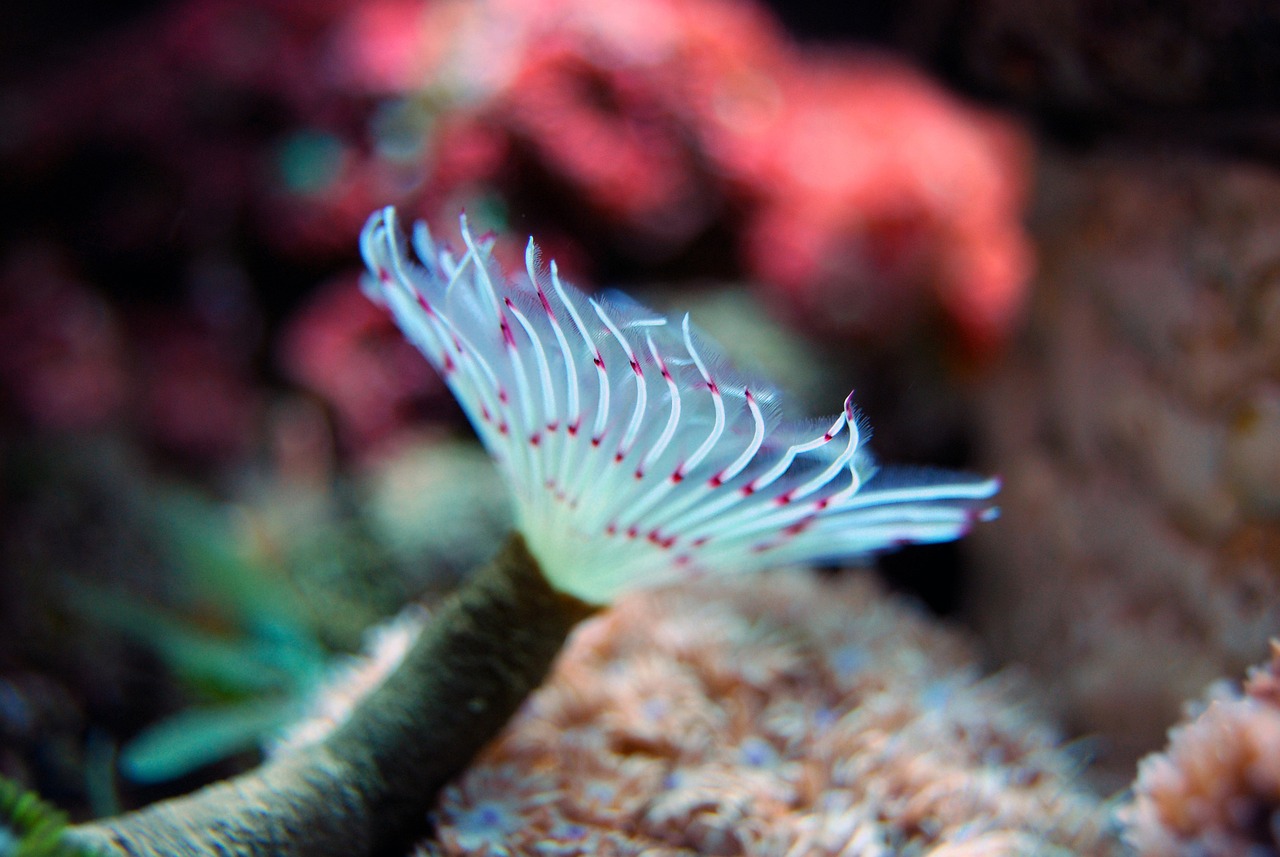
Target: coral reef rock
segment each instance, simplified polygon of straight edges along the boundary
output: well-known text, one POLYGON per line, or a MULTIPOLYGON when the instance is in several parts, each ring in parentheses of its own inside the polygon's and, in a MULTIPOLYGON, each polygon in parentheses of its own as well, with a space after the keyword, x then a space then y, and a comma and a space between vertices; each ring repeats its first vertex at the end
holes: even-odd
POLYGON ((967 642, 881 594, 868 576, 843 575, 828 579, 786 572, 748 580, 718 579, 624 598, 575 633, 549 681, 464 776, 447 789, 433 814, 438 836, 420 846, 418 855, 501 854, 734 854, 947 855, 1111 854, 1100 802, 1073 782, 1080 763, 1058 747, 1054 733, 1027 708, 1019 681, 1011 674, 981 677, 967 642))
POLYGON ((1190 713, 1186 722, 1171 731, 1168 749, 1141 761, 1132 804, 1121 810, 1125 841, 1140 855, 1194 854, 1209 857, 1274 854, 1280 849, 1280 644, 1273 640, 1270 664, 1252 671, 1241 692, 1220 684, 1211 692, 1206 703, 1190 713))
POLYGON ((989 384, 982 407, 986 465, 1005 476, 1003 520, 979 535, 984 557, 971 606, 993 655, 1029 664, 1042 675, 1068 729, 1098 736, 1103 765, 1121 781, 1130 779, 1134 760, 1159 746, 1185 700, 1196 697, 1218 676, 1237 674, 1261 657, 1280 624, 1280 379, 1280 177, 1257 167, 1186 157, 1157 159, 1112 153, 1079 160, 1056 159, 1043 171, 1036 225, 1043 259, 1028 331, 1017 353, 989 384))

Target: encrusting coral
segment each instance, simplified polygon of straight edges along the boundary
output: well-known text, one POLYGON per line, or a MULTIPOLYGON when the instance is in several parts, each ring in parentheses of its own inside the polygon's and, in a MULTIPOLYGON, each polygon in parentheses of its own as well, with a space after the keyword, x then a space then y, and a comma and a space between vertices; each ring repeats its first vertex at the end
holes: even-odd
POLYGON ((497 559, 454 593, 392 671, 326 736, 274 756, 261 768, 191 795, 72 830, 70 841, 106 852, 132 855, 347 855, 392 853, 422 831, 425 811, 439 790, 462 770, 542 680, 573 625, 625 592, 798 562, 859 557, 908 543, 951 540, 992 515, 996 480, 936 471, 879 469, 861 442, 865 433, 849 400, 835 420, 809 426, 784 418, 774 389, 739 376, 685 321, 680 326, 631 303, 596 301, 538 270, 532 242, 527 255, 527 279, 508 278, 491 258, 492 239, 475 240, 462 220, 463 254, 436 245, 423 224, 414 232, 415 262, 389 208, 372 215, 362 236, 369 296, 389 307, 406 335, 440 371, 495 460, 514 501, 516 530, 497 559))
POLYGON ((1102 804, 1077 784, 1080 761, 1058 747, 1055 734, 1025 705, 1026 688, 1011 674, 982 678, 966 641, 881 593, 870 576, 780 573, 747 579, 729 578, 625 597, 575 632, 547 683, 533 695, 502 736, 444 794, 434 814, 438 832, 418 850, 425 855, 593 854, 914 855, 1080 855, 1112 853, 1102 804))
POLYGON ((1193 854, 1202 857, 1275 854, 1280 847, 1280 642, 1273 641, 1271 663, 1252 670, 1241 692, 1219 685, 1187 721, 1171 730, 1168 748, 1141 761, 1132 804, 1121 811, 1125 838, 1139 855, 1193 854))

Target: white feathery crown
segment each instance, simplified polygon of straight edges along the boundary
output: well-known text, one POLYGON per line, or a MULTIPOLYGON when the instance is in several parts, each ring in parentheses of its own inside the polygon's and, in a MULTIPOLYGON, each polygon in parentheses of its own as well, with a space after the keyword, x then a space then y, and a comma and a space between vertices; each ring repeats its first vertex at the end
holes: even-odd
POLYGON ((999 481, 937 470, 879 469, 861 442, 865 433, 850 398, 835 419, 815 425, 784 419, 775 389, 743 379, 685 317, 677 323, 631 302, 588 297, 560 279, 554 260, 544 274, 533 241, 528 244, 524 276, 507 278, 492 257, 493 238, 474 237, 462 217, 460 256, 433 240, 424 223, 414 226, 413 258, 391 207, 373 213, 361 236, 367 295, 390 309, 402 330, 443 376, 499 467, 514 497, 517 526, 553 587, 592 603, 607 603, 623 592, 701 574, 746 571, 792 563, 851 559, 911 543, 949 541, 996 512, 989 502, 999 481))

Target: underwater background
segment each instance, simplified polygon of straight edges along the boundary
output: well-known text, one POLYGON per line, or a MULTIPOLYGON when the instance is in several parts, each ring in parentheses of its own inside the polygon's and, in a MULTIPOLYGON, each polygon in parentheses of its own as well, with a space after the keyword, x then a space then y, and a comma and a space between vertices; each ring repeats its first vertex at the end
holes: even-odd
POLYGON ((1280 635, 1280 115, 1275 102, 1280 14, 1266 3, 905 2, 836 7, 734 0, 266 0, 207 0, 99 5, 67 1, 0 12, 0 726, 0 772, 83 820, 119 813, 233 774, 342 716, 444 594, 493 553, 512 520, 501 482, 443 382, 360 287, 359 230, 372 210, 389 204, 455 242, 462 210, 507 268, 520 269, 528 236, 581 288, 619 288, 667 313, 686 311, 744 367, 773 380, 807 416, 833 413, 852 385, 879 460, 999 475, 1001 517, 958 544, 905 548, 864 569, 827 568, 637 594, 584 625, 544 687, 431 811, 420 854, 1280 854, 1280 705, 1271 640, 1280 635))

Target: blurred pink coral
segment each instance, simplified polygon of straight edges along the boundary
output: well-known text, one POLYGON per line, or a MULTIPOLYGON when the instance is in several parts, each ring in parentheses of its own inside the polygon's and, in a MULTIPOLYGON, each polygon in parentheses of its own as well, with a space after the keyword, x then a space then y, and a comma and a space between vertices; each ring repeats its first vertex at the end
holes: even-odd
POLYGON ((1109 854, 1101 805, 1073 779, 1079 765, 1058 747, 1052 733, 1027 710, 1017 682, 1009 677, 979 678, 966 643, 886 599, 868 578, 848 576, 827 581, 787 572, 745 582, 729 579, 716 581, 714 598, 697 585, 625 598, 576 632, 552 676, 500 738, 443 797, 436 814, 439 839, 422 844, 421 854, 856 854, 1016 855, 1035 853, 1109 854))
POLYGON ((507 157, 470 160, 471 170, 441 146, 426 196, 439 199, 466 185, 495 184, 511 196, 554 189, 581 213, 579 231, 609 231, 608 240, 652 259, 675 257, 708 231, 728 222, 737 231, 744 265, 776 290, 794 318, 829 334, 892 337, 935 315, 944 319, 970 353, 988 353, 1004 341, 1019 313, 1033 258, 1020 221, 1028 189, 1032 144, 1013 122, 963 104, 899 61, 868 55, 815 59, 796 50, 762 9, 746 2, 651 0, 619 7, 571 0, 505 0, 485 5, 433 4, 422 19, 424 50, 434 58, 426 91, 445 119, 446 139, 507 157))
MULTIPOLYGON (((593 260, 654 268, 705 258, 707 248, 736 247, 740 267, 765 281, 795 319, 828 334, 897 337, 936 315, 970 351, 984 352, 1003 341, 1016 317, 1032 260, 1020 222, 1030 145, 1013 123, 966 106, 903 64, 876 57, 815 58, 791 42, 765 8, 747 0, 643 0, 619 5, 570 0, 379 0, 370 3, 225 0, 186 0, 101 39, 73 66, 23 87, 12 112, 14 162, 37 173, 58 168, 94 143, 123 154, 136 187, 109 187, 87 215, 112 246, 135 249, 177 241, 194 249, 225 242, 239 230, 284 256, 311 261, 343 253, 367 210, 390 202, 433 220, 482 199, 543 223, 529 224, 546 237, 571 236, 593 260)), ((732 259, 718 258, 716 275, 736 274, 732 259)))
POLYGON ((6 396, 26 418, 40 426, 53 429, 99 429, 119 418, 128 393, 124 340, 116 317, 103 299, 78 282, 54 252, 30 246, 15 252, 0 273, 0 375, 6 396))
POLYGON ((711 109, 749 74, 761 75, 787 51, 778 27, 754 5, 720 0, 647 0, 638 4, 596 4, 572 0, 503 0, 482 5, 443 3, 430 6, 427 28, 430 43, 443 42, 448 48, 427 50, 439 59, 431 74, 431 89, 454 116, 515 154, 499 174, 451 175, 453 181, 495 181, 518 194, 523 186, 548 181, 585 213, 584 226, 601 217, 617 243, 637 245, 646 253, 664 256, 679 251, 710 225, 723 202, 721 186, 705 154, 696 114, 711 109), (452 32, 453 40, 441 38, 441 31, 452 32))
POLYGON ((1210 857, 1273 853, 1280 845, 1280 644, 1273 640, 1271 664, 1253 670, 1241 693, 1220 686, 1198 712, 1170 731, 1168 748, 1141 761, 1132 804, 1121 811, 1126 841, 1141 855, 1195 854, 1210 857))
POLYGON ((193 319, 172 311, 148 317, 135 324, 135 420, 145 439, 161 449, 199 460, 211 461, 235 459, 251 451, 257 438, 262 412, 262 396, 251 383, 247 356, 237 346, 193 319))
POLYGON ((438 378, 413 347, 406 342, 390 317, 361 294, 354 275, 343 275, 321 288, 293 317, 281 335, 279 357, 285 372, 293 381, 317 394, 333 409, 341 438, 354 449, 366 449, 405 428, 414 415, 414 405, 444 390, 438 378))
MULTIPOLYGON (((335 67, 337 61, 357 62, 343 47, 353 30, 386 36, 392 29, 369 22, 373 11, 345 0, 248 2, 244 0, 187 0, 99 37, 72 63, 29 81, 12 101, 10 158, 34 176, 55 169, 100 147, 121 157, 125 175, 140 170, 101 207, 111 214, 93 227, 131 248, 170 244, 176 239, 194 247, 226 240, 228 227, 248 215, 255 233, 284 253, 345 251, 368 209, 403 186, 406 179, 388 166, 367 157, 361 140, 369 108, 370 70, 335 67), (329 140, 323 157, 294 141, 329 140), (290 180, 305 173, 304 187, 290 180)), ((390 94, 384 86, 376 86, 376 95, 390 94)))
POLYGON ((423 41, 428 29, 427 14, 436 15, 437 4, 416 0, 367 0, 362 3, 348 4, 348 9, 337 21, 331 36, 330 55, 335 72, 362 91, 377 95, 406 92, 418 87, 427 79, 433 54, 424 48, 423 41))
POLYGON ((249 383, 248 358, 241 350, 184 309, 130 313, 122 319, 97 292, 79 282, 57 254, 32 245, 19 245, 0 277, 0 381, 18 413, 33 426, 46 429, 87 431, 136 430, 150 443, 169 452, 209 461, 245 452, 253 441, 261 402, 249 383))
POLYGON ((767 283, 774 284, 803 321, 832 333, 900 331, 941 309, 968 348, 981 354, 1000 344, 1012 328, 1031 269, 1031 249, 1019 221, 1028 191, 1030 143, 1011 123, 963 105, 901 63, 882 58, 852 57, 798 66, 777 80, 781 90, 773 120, 728 136, 731 143, 722 146, 727 171, 752 187, 760 202, 751 210, 743 242, 748 266, 767 283))

